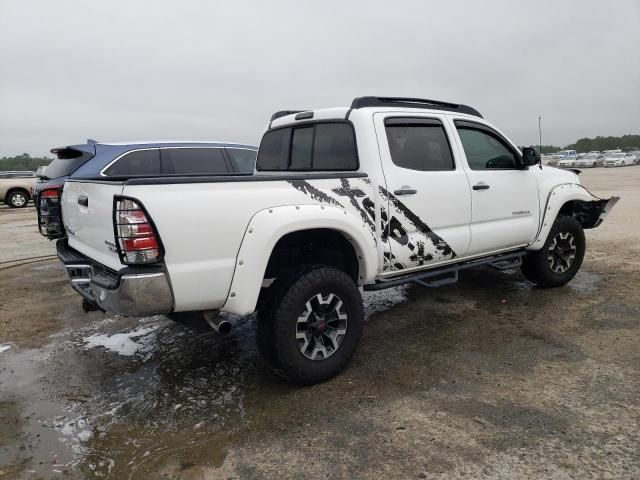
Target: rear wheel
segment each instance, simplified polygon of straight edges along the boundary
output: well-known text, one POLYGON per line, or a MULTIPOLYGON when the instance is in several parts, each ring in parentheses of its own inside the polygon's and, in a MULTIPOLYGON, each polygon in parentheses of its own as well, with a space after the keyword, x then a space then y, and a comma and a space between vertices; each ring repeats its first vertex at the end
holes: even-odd
POLYGON ((275 292, 270 305, 259 317, 257 340, 260 351, 277 372, 293 383, 308 385, 324 381, 338 374, 346 365, 354 353, 362 333, 363 313, 362 300, 357 285, 346 273, 331 267, 315 267, 288 280, 283 288, 275 292))
POLYGON ((552 228, 542 249, 529 253, 525 259, 521 270, 527 279, 542 287, 557 287, 565 284, 573 278, 581 266, 584 256, 586 244, 583 230, 581 225, 575 218, 568 216, 561 216, 556 219, 552 228))
POLYGON ((19 190, 11 192, 7 198, 7 204, 12 208, 23 208, 27 206, 29 199, 28 193, 19 190))

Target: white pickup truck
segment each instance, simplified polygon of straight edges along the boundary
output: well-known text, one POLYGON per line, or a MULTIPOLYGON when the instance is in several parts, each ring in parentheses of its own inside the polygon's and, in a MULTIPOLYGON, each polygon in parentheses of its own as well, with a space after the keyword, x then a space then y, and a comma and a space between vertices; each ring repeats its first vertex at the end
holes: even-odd
POLYGON ((70 177, 60 197, 67 238, 58 241, 58 254, 70 276, 73 288, 84 297, 85 306, 133 316, 164 314, 178 318, 182 312, 199 312, 218 329, 222 326, 215 310, 244 316, 257 310, 257 335, 260 352, 279 373, 298 385, 324 381, 343 369, 356 349, 363 326, 363 308, 359 287, 372 291, 410 282, 433 287, 456 281, 461 270, 484 264, 501 269, 521 267, 525 278, 543 287, 557 287, 570 281, 579 269, 585 252, 584 229, 598 227, 618 198, 598 199, 582 186, 576 173, 540 165, 536 151, 527 147, 521 151, 472 107, 431 100, 407 98, 359 97, 347 108, 276 112, 263 136, 254 175, 212 176, 126 176, 70 177))

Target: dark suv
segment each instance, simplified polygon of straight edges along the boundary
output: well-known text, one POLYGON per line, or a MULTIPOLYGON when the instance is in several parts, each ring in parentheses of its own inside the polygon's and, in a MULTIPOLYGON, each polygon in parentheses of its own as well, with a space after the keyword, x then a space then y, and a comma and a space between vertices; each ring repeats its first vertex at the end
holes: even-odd
POLYGON ((152 141, 148 142, 104 143, 88 140, 87 143, 56 148, 50 151, 58 157, 38 173, 40 179, 33 187, 34 204, 38 207, 39 227, 43 235, 52 238, 64 237, 58 203, 59 195, 67 178, 71 176, 96 177, 131 176, 196 175, 245 174, 253 174, 257 155, 257 147, 250 145, 220 142, 152 141))

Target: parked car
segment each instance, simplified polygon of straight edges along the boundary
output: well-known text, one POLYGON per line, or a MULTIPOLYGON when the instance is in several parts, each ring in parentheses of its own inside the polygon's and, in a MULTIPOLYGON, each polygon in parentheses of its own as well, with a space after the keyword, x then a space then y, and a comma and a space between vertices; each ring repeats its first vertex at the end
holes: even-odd
POLYGON ((61 222, 58 199, 66 179, 71 175, 104 177, 152 175, 159 176, 241 174, 253 174, 257 152, 257 147, 249 145, 217 142, 156 141, 148 142, 104 143, 88 140, 86 144, 75 145, 57 148, 51 151, 58 157, 40 173, 41 179, 34 190, 38 207, 40 232, 47 237, 53 238, 65 235, 61 222))
POLYGON ((629 153, 632 153, 635 157, 635 165, 636 165, 640 164, 640 150, 636 150, 629 153))
POLYGON ((576 167, 580 168, 589 167, 599 167, 603 166, 605 159, 604 155, 599 153, 587 153, 579 159, 576 163, 576 167))
POLYGON ((630 153, 619 152, 613 154, 605 159, 604 166, 607 167, 621 167, 630 165, 634 165, 636 161, 635 155, 630 153))
POLYGON ((563 168, 572 168, 576 166, 577 154, 575 150, 564 150, 555 154, 558 158, 557 166, 563 168))
POLYGON ((79 169, 68 179, 62 194, 62 216, 69 238, 57 241, 57 252, 87 309, 101 309, 133 316, 198 312, 218 331, 230 328, 224 316, 215 316, 216 310, 244 316, 257 310, 257 340, 260 351, 275 370, 296 384, 311 384, 328 379, 343 369, 357 348, 365 317, 359 287, 374 291, 412 282, 433 287, 457 281, 459 271, 481 265, 502 269, 521 267, 527 279, 543 287, 558 287, 573 279, 585 254, 584 230, 599 226, 618 198, 601 199, 589 193, 575 173, 538 165, 539 157, 533 148, 519 149, 472 107, 431 100, 361 96, 346 107, 274 114, 260 145, 255 176, 159 177, 157 171, 109 171, 109 167, 79 169))
POLYGON ((62 230, 62 225, 59 212, 58 197, 68 176, 89 160, 95 156, 97 142, 93 140, 87 140, 86 144, 71 145, 52 149, 51 153, 57 156, 49 165, 38 168, 36 174, 38 181, 34 183, 32 190, 32 196, 38 212, 38 226, 41 234, 52 236, 59 235, 62 230))
POLYGON ((619 149, 613 149, 611 150, 605 150, 602 152, 605 156, 607 158, 612 156, 615 154, 623 152, 619 149))
POLYGON ((22 208, 26 207, 31 199, 31 189, 36 180, 35 173, 30 171, 8 171, 6 172, 0 172, 0 201, 12 208, 22 208))

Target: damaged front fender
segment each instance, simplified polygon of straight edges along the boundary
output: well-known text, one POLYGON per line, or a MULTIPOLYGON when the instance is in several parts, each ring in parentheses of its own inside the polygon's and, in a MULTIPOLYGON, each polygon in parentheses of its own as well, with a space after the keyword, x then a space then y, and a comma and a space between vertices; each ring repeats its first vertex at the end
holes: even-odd
POLYGON ((536 238, 526 249, 531 250, 538 250, 542 248, 557 216, 562 214, 574 216, 582 225, 584 229, 595 228, 599 226, 618 201, 620 197, 612 197, 608 199, 602 199, 592 194, 583 186, 577 183, 565 183, 554 187, 549 193, 545 203, 542 218, 536 238))
POLYGON ((589 229, 598 227, 603 222, 605 218, 619 200, 619 197, 613 197, 606 199, 602 199, 590 201, 575 201, 573 207, 573 215, 582 225, 584 229, 589 229))

